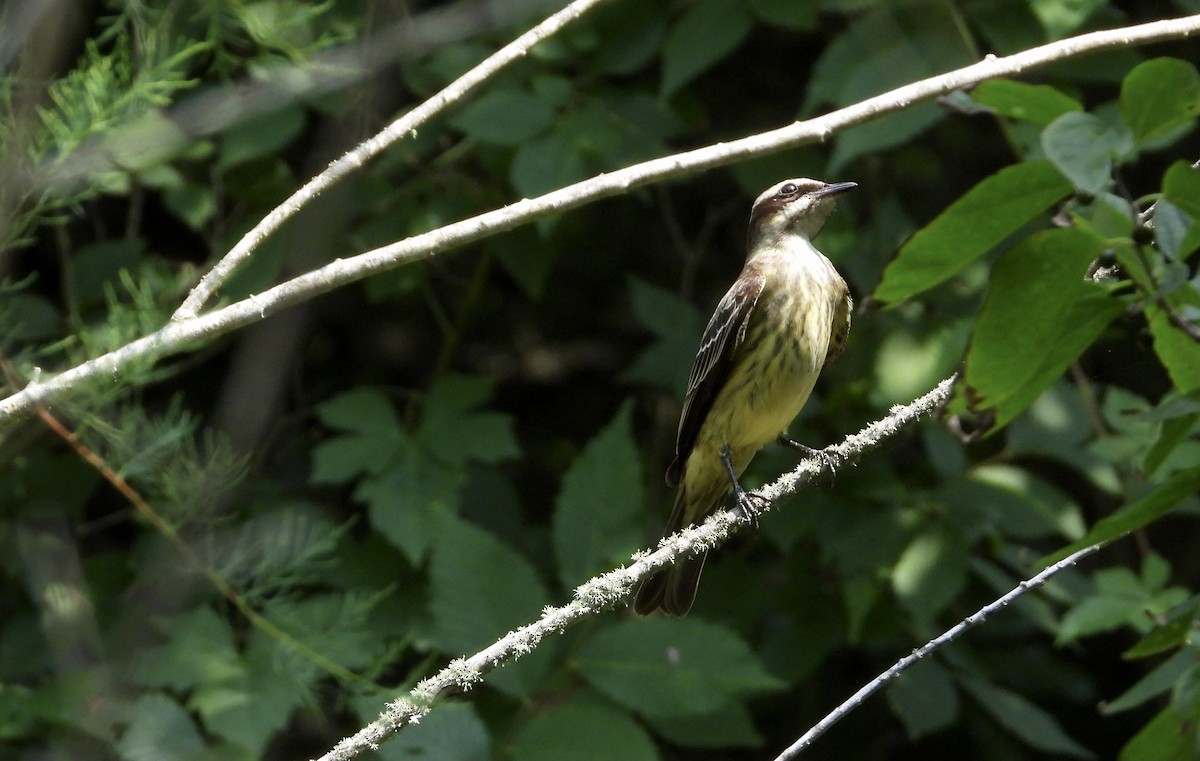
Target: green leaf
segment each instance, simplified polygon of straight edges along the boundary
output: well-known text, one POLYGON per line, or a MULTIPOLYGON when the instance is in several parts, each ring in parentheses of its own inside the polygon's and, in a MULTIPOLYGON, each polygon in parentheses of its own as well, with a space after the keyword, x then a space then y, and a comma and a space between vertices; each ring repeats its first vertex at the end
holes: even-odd
POLYGON ((904 725, 908 738, 913 741, 946 728, 952 724, 958 716, 960 708, 959 698, 950 673, 935 660, 927 658, 914 664, 888 685, 886 693, 889 704, 896 715, 904 725))
POLYGON ((266 745, 287 723, 295 709, 304 702, 320 673, 314 665, 281 643, 256 629, 250 636, 250 643, 241 661, 242 669, 238 679, 206 685, 192 694, 189 704, 201 717, 208 731, 245 749, 251 758, 261 758, 266 745))
POLYGON ((1010 166, 979 183, 909 240, 886 270, 873 299, 891 304, 910 297, 951 278, 1072 192, 1071 184, 1048 161, 1032 161, 1010 166))
MULTIPOLYGON (((283 597, 269 601, 264 610, 265 616, 283 630, 331 661, 351 670, 367 669, 383 657, 386 646, 381 633, 367 625, 367 620, 379 600, 379 595, 362 588, 353 592, 334 591, 310 594, 302 599, 290 599, 283 597)), ((292 658, 305 662, 286 670, 294 674, 311 667, 306 658, 288 651, 287 645, 269 641, 271 647, 280 646, 284 653, 275 655, 273 668, 280 668, 280 658, 292 658)))
POLYGON ((1196 758, 1195 717, 1185 717, 1174 707, 1168 706, 1159 713, 1122 748, 1118 756, 1118 761, 1192 761, 1196 758))
POLYGON ((593 65, 604 74, 621 76, 634 73, 651 62, 659 52, 667 27, 667 6, 657 3, 623 3, 603 5, 591 12, 592 19, 601 37, 601 42, 593 60, 593 65))
POLYGON ((1101 406, 1104 421, 1112 428, 1113 435, 1094 440, 1089 447, 1093 453, 1110 462, 1127 463, 1133 457, 1145 451, 1153 444, 1158 429, 1151 417, 1153 409, 1146 399, 1117 385, 1107 387, 1101 406))
POLYGON ((1188 214, 1194 220, 1200 220, 1200 169, 1195 168, 1187 161, 1176 161, 1168 168, 1163 180, 1163 191, 1166 197, 1177 207, 1188 214))
POLYGON ((442 651, 469 654, 536 616, 550 599, 541 580, 526 558, 482 530, 451 515, 438 515, 436 522, 436 534, 430 562, 430 607, 434 622, 432 637, 442 651))
POLYGON ((202 758, 205 748, 204 741, 189 714, 175 701, 159 692, 142 695, 128 710, 128 726, 116 747, 118 754, 123 761, 191 761, 202 758))
POLYGON ((1042 134, 1042 144, 1045 155, 1078 189, 1093 194, 1098 193, 1110 183, 1114 161, 1127 153, 1132 147, 1131 137, 1122 127, 1108 124, 1090 113, 1071 112, 1064 114, 1046 127, 1042 134))
MULTIPOLYGON (((489 761, 494 757, 491 750, 491 740, 487 726, 478 716, 472 706, 466 703, 446 702, 438 705, 416 725, 409 726, 402 732, 381 745, 374 753, 386 761, 489 761)), ((373 715, 362 712, 361 719, 365 722, 377 719, 378 709, 373 715)))
POLYGON ((953 69, 974 61, 974 54, 964 42, 953 11, 939 4, 870 3, 870 9, 856 18, 827 45, 821 53, 806 91, 803 112, 810 113, 822 104, 845 106, 904 84, 953 69))
POLYGON ((993 79, 983 83, 971 91, 971 98, 1001 115, 1011 119, 1025 121, 1042 126, 1048 125, 1063 114, 1082 111, 1082 104, 1049 85, 1034 85, 1007 79, 993 79))
POLYGON ((417 565, 423 560, 433 538, 436 518, 445 513, 454 513, 460 491, 466 481, 466 473, 462 467, 447 464, 431 457, 418 447, 410 444, 402 448, 387 470, 362 481, 353 493, 355 499, 366 504, 371 525, 393 545, 402 551, 410 562, 417 565))
POLYGON ((374 389, 366 388, 356 388, 333 398, 317 407, 317 417, 326 427, 356 433, 386 436, 401 427, 390 401, 384 394, 374 389))
POLYGON ((186 225, 194 230, 200 230, 216 216, 217 208, 216 195, 210 186, 187 183, 178 187, 169 187, 162 194, 163 205, 186 225))
POLYGON ((1142 465, 1145 477, 1149 479, 1156 475, 1162 466, 1170 456, 1180 450, 1181 445, 1185 445, 1189 435, 1200 421, 1200 413, 1195 413, 1188 415, 1169 419, 1163 422, 1159 436, 1152 446, 1146 451, 1142 465))
POLYGON ((1168 650, 1174 650, 1185 645, 1196 624, 1197 614, 1194 610, 1187 610, 1172 618, 1164 624, 1157 626, 1132 647, 1123 653, 1122 657, 1131 660, 1143 658, 1159 654, 1168 650))
POLYGON ((495 462, 517 456, 521 453, 513 432, 513 420, 508 414, 472 411, 492 395, 491 384, 484 379, 458 375, 448 375, 435 381, 430 387, 422 407, 421 425, 416 439, 435 457, 446 463, 461 464, 471 461, 495 462))
MULTIPOLYGON (((808 84, 802 112, 813 114, 821 104, 846 106, 898 86, 966 65, 974 60, 974 52, 969 50, 956 26, 956 17, 948 7, 934 3, 873 3, 869 12, 860 14, 824 48, 808 84)), ((828 170, 833 173, 861 155, 874 153, 901 144, 945 117, 945 110, 931 103, 917 103, 902 111, 851 129, 839 135, 828 170)))
POLYGON ((1097 191, 1091 199, 1073 204, 1070 210, 1073 223, 1100 238, 1113 239, 1129 239, 1133 233, 1137 211, 1130 201, 1111 192, 1097 191))
POLYGON ((1018 694, 975 677, 962 676, 959 682, 995 721, 1031 747, 1046 753, 1085 759, 1094 757, 1092 753, 1069 736, 1052 716, 1018 694))
POLYGON ((860 575, 843 579, 842 592, 847 618, 847 640, 854 645, 863 641, 864 628, 869 614, 875 609, 882 592, 880 581, 872 576, 860 575))
POLYGON ((404 431, 389 399, 376 389, 358 388, 335 397, 317 408, 317 416, 326 427, 346 432, 316 445, 312 451, 313 468, 310 480, 317 484, 332 484, 345 483, 364 473, 379 473, 394 458, 405 441, 404 431))
POLYGON ((673 717, 651 716, 646 719, 658 734, 673 744, 687 748, 710 748, 757 747, 763 745, 763 738, 756 728, 747 706, 739 702, 732 702, 707 713, 673 717))
MULTIPOLYGON (((1154 344, 1155 352, 1165 367, 1176 389, 1182 394, 1190 394, 1200 389, 1200 342, 1177 324, 1166 310, 1156 304, 1150 304, 1145 308, 1154 344)), ((1173 309, 1175 318, 1190 324, 1193 332, 1200 332, 1200 293, 1189 284, 1177 289, 1167 298, 1167 302, 1173 309)))
POLYGON ((1185 672, 1194 666, 1197 661, 1197 652, 1191 648, 1184 648, 1156 666, 1121 695, 1115 699, 1101 704, 1100 709, 1103 715, 1118 713, 1138 707, 1172 689, 1185 672))
POLYGON ((558 497, 553 522, 553 539, 561 583, 568 589, 617 564, 638 547, 641 536, 638 530, 644 507, 640 456, 631 431, 632 402, 626 401, 608 426, 591 441, 567 471, 558 497))
POLYGON ((219 139, 217 166, 224 171, 263 157, 274 156, 301 133, 305 125, 306 117, 303 108, 298 105, 289 105, 273 113, 255 117, 240 123, 222 133, 219 139))
POLYGON ((839 133, 829 164, 828 173, 835 176, 855 159, 864 155, 876 153, 911 142, 914 138, 945 117, 945 110, 935 103, 925 102, 912 105, 899 112, 887 114, 864 124, 854 126, 839 133))
POLYGON ((518 148, 511 166, 509 177, 514 188, 526 198, 534 197, 585 178, 589 175, 589 167, 570 139, 557 131, 524 143, 518 148))
POLYGON ((657 761, 658 756, 655 745, 642 727, 626 714, 600 702, 575 699, 549 711, 538 713, 518 733, 512 745, 511 756, 514 761, 610 761, 615 758, 632 761, 657 761))
POLYGON ((555 123, 556 110, 534 94, 517 90, 494 90, 483 95, 465 107, 461 113, 451 119, 451 124, 469 136, 484 142, 508 146, 516 146, 528 141, 549 129, 555 123))
POLYGON ((1079 550, 1094 544, 1107 543, 1152 522, 1175 508, 1184 500, 1195 495, 1200 489, 1200 465, 1176 473, 1141 497, 1116 513, 1097 522, 1083 538, 1042 559, 1038 564, 1045 567, 1079 550))
POLYGON ((104 303, 108 289, 120 286, 121 271, 137 272, 146 248, 145 239, 137 238, 98 242, 80 247, 70 259, 71 266, 66 274, 70 278, 73 290, 73 298, 81 305, 96 305, 104 303))
MULTIPOLYGON (((138 173, 144 177, 144 173, 154 172, 185 152, 191 143, 191 139, 182 125, 161 111, 151 110, 141 114, 122 126, 118 132, 105 136, 100 150, 121 168, 138 173)), ((230 132, 236 132, 236 127, 230 132)))
POLYGON ((1163 197, 1154 204, 1154 241, 1157 248, 1171 261, 1178 261, 1187 257, 1200 243, 1193 219, 1168 199, 1163 197))
POLYGON ((922 631, 931 629, 935 618, 949 603, 955 600, 965 586, 967 579, 967 543, 958 531, 947 525, 934 525, 919 533, 907 547, 892 570, 891 578, 894 591, 902 604, 910 611, 922 631))
POLYGON ((1143 145, 1164 136, 1195 118, 1200 112, 1200 75, 1193 64, 1175 58, 1156 58, 1138 65, 1127 75, 1122 83, 1119 105, 1122 119, 1131 129, 1138 144, 1143 145))
POLYGON ((817 23, 819 8, 817 3, 794 2, 796 0, 748 0, 748 6, 752 13, 764 22, 792 29, 805 30, 812 29, 817 23))
POLYGON ((935 492, 942 504, 964 507, 951 517, 968 537, 966 544, 984 537, 1002 536, 1023 539, 1059 536, 1070 538, 1082 535, 1084 529, 1077 504, 1024 468, 997 464, 974 467, 961 477, 949 481, 935 492))
POLYGON ((995 265, 984 305, 975 327, 966 360, 965 378, 973 409, 993 409, 996 414, 995 426, 997 430, 1035 401, 1123 309, 1121 302, 1108 296, 1106 287, 1084 279, 1089 265, 1101 251, 1101 241, 1077 229, 1053 229, 1035 234, 1004 255, 995 265))
POLYGON ((491 239, 488 243, 496 253, 501 264, 530 300, 540 301, 546 289, 546 285, 558 259, 557 248, 540 239, 534 227, 524 226, 491 239))
POLYGON ((1180 161, 1173 164, 1164 177, 1163 187, 1164 197, 1155 207, 1155 228, 1156 242, 1170 235, 1174 223, 1175 240, 1171 241, 1172 245, 1163 245, 1160 241, 1160 248, 1170 257, 1180 260, 1188 256, 1200 247, 1200 170, 1188 163, 1180 161))
POLYGON ((1031 9, 1045 30, 1049 39, 1058 39, 1076 31, 1104 4, 1104 0, 1030 0, 1031 9))
POLYGON ((12 341, 31 341, 49 339, 58 339, 64 327, 63 315, 50 301, 40 296, 25 292, 3 293, 3 306, 8 339, 12 341))
POLYGON ((1100 589, 1083 599, 1068 611, 1061 622, 1056 638, 1056 644, 1061 645, 1084 637, 1130 625, 1137 619, 1145 620, 1144 605, 1146 596, 1139 587, 1137 578, 1127 568, 1113 568, 1096 574, 1110 588, 1100 589))
POLYGON ((685 14, 671 26, 662 49, 663 67, 661 91, 664 96, 671 96, 687 83, 725 57, 745 39, 752 26, 752 20, 741 2, 731 2, 727 0, 701 0, 691 6, 685 14))
POLYGON ((674 293, 647 283, 633 276, 629 276, 628 282, 633 309, 640 322, 656 335, 657 340, 641 353, 635 361, 621 376, 627 380, 644 382, 682 392, 681 385, 695 357, 696 348, 705 325, 705 318, 696 307, 674 293))
POLYGON ((1185 716, 1200 717, 1200 664, 1193 664, 1183 675, 1173 688, 1169 704, 1185 716))
POLYGON ((743 640, 726 628, 696 619, 673 620, 653 618, 623 621, 597 632, 580 650, 577 660, 580 672, 587 681, 619 704, 650 717, 678 717, 712 712, 739 698, 781 688, 782 682, 768 674, 743 640))
POLYGON ((204 606, 172 617, 162 645, 141 650, 137 655, 134 677, 138 683, 146 686, 168 688, 182 692, 209 682, 219 682, 238 677, 243 667, 234 644, 233 633, 227 622, 208 607, 204 606))

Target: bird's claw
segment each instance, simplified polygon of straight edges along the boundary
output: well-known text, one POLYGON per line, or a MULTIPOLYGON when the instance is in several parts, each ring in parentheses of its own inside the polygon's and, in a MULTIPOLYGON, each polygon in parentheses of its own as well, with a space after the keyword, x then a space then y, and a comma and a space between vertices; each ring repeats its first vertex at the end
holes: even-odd
POLYGON ((801 452, 809 458, 819 458, 822 462, 822 474, 830 487, 834 486, 836 481, 836 458, 826 450, 813 448, 799 442, 785 435, 781 435, 778 440, 780 444, 801 452))
POLYGON ((749 492, 740 489, 735 495, 735 511, 739 517, 745 520, 755 529, 759 529, 759 516, 771 503, 769 499, 753 491, 749 492))

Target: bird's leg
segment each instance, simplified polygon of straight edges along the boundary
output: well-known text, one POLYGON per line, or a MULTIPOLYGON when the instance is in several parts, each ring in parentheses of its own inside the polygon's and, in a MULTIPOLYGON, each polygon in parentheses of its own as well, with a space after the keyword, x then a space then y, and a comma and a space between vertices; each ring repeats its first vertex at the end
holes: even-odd
POLYGON ((835 462, 833 455, 822 449, 815 449, 799 442, 781 433, 777 440, 779 444, 799 451, 811 458, 820 458, 823 464, 823 471, 828 479, 830 487, 834 483, 836 475, 835 462))
POLYGON ((766 498, 758 494, 744 490, 739 482, 733 465, 728 447, 724 447, 721 452, 721 459, 729 477, 735 501, 735 508, 739 514, 756 528, 758 527, 758 516, 762 508, 769 504, 766 498), (754 504, 757 500, 758 505, 754 504))

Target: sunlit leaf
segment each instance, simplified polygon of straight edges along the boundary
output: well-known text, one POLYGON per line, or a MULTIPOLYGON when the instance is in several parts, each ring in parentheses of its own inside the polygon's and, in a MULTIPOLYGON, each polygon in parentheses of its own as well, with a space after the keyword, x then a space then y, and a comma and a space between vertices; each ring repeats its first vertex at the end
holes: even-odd
POLYGON ((1200 465, 1178 472, 1143 496, 1112 515, 1097 522, 1083 538, 1040 560, 1039 565, 1049 565, 1083 548, 1100 543, 1106 543, 1148 524, 1177 507, 1184 499, 1194 496, 1200 489, 1200 465))
POLYGON ((978 319, 967 356, 965 378, 974 408, 995 410, 997 427, 1003 426, 1045 390, 1124 308, 1124 304, 1108 295, 1107 288, 1085 279, 1088 267, 1101 251, 1102 241, 1075 229, 1058 229, 1036 234, 1005 254, 994 268, 986 301, 978 319))
POLYGON ((1002 78, 985 81, 970 92, 972 98, 1003 116, 1044 126, 1066 113, 1081 111, 1082 107, 1078 101, 1049 85, 1035 85, 1002 78))
POLYGON ((872 298, 885 303, 892 303, 909 298, 950 278, 987 253, 1039 215, 1070 194, 1072 186, 1048 161, 1031 161, 1011 166, 984 180, 956 201, 906 243, 886 271, 872 298))
POLYGON ((1132 131, 1139 144, 1145 144, 1165 135, 1200 114, 1200 75, 1192 63, 1173 58, 1156 58, 1139 65, 1128 74, 1121 85, 1120 110, 1122 118, 1132 131))

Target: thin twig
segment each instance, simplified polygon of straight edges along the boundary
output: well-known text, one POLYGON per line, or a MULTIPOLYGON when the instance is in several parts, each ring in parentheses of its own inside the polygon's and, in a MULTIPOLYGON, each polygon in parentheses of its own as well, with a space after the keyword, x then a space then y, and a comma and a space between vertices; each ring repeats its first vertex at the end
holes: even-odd
MULTIPOLYGON (((65 425, 43 406, 37 404, 36 412, 47 428, 62 440, 85 462, 93 468, 120 494, 165 538, 175 547, 176 551, 252 624, 268 636, 341 681, 372 692, 381 690, 378 685, 343 667, 280 628, 253 608, 226 578, 204 560, 200 555, 158 511, 120 474, 107 463, 102 456, 82 441, 76 433, 65 425)), ((19 385, 20 380, 6 357, 0 356, 0 367, 11 384, 19 385)))
POLYGON ((234 271, 265 239, 311 200, 360 168, 369 160, 400 139, 415 132, 419 127, 481 86, 507 65, 526 56, 538 43, 548 38, 595 6, 608 0, 575 0, 489 57, 423 103, 332 163, 272 211, 243 237, 197 284, 172 317, 174 322, 192 318, 234 271))
MULTIPOLYGON (((591 579, 576 589, 573 601, 563 606, 547 608, 538 620, 514 631, 471 657, 455 660, 437 674, 419 683, 407 696, 391 702, 377 720, 337 744, 319 761, 347 761, 368 749, 372 749, 408 725, 421 721, 437 698, 468 690, 494 669, 533 650, 546 636, 560 632, 574 623, 625 601, 639 582, 657 570, 699 550, 717 548, 749 521, 737 511, 714 512, 701 526, 692 526, 661 540, 656 550, 636 553, 627 565, 591 579)), ((813 482, 826 474, 829 456, 840 466, 851 463, 923 416, 942 406, 949 398, 956 376, 951 376, 923 396, 906 405, 894 407, 887 416, 818 455, 802 461, 795 469, 758 492, 773 500, 794 492, 800 484, 813 482)))
POLYGON ((1020 582, 1015 588, 961 621, 953 627, 898 661, 886 671, 864 686, 832 712, 826 716, 792 745, 776 757, 775 761, 790 761, 795 758, 821 735, 851 711, 858 707, 863 701, 917 662, 937 649, 953 641, 969 629, 982 622, 989 616, 1007 606, 1027 591, 1038 588, 1060 571, 1074 565, 1084 558, 1102 548, 1105 542, 1082 549, 1045 569, 1031 578, 1020 582))
POLYGON ((648 161, 586 180, 533 199, 527 199, 354 257, 339 260, 213 312, 171 323, 154 333, 0 400, 0 424, 31 411, 35 402, 49 403, 90 378, 116 377, 132 362, 179 352, 201 340, 225 334, 293 304, 404 263, 423 259, 541 218, 658 181, 775 152, 807 143, 825 140, 838 131, 905 108, 915 103, 998 76, 1011 76, 1039 66, 1083 54, 1190 36, 1200 31, 1199 15, 1076 36, 1001 58, 989 57, 981 62, 896 89, 826 115, 753 136, 648 161))

